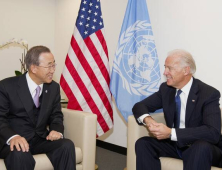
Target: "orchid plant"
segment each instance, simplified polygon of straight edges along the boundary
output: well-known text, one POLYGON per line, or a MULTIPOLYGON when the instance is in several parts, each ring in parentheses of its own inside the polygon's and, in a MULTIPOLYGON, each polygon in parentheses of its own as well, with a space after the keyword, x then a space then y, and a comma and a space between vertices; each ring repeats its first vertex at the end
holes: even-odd
POLYGON ((22 58, 20 60, 19 58, 21 65, 21 71, 15 70, 15 72, 16 76, 20 75, 27 71, 27 70, 24 60, 26 53, 28 50, 28 42, 25 40, 21 39, 19 40, 15 38, 12 38, 12 39, 6 42, 1 45, 0 44, 0 49, 8 48, 12 46, 17 47, 19 47, 23 49, 24 50, 22 54, 22 58))

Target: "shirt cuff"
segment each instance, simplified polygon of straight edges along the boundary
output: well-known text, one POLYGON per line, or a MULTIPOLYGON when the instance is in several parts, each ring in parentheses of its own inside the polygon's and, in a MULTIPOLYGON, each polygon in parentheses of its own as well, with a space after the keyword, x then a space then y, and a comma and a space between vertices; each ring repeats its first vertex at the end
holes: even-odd
POLYGON ((137 119, 139 123, 144 123, 142 124, 146 125, 144 122, 145 117, 150 116, 150 114, 144 114, 137 119))
POLYGON ((61 135, 61 139, 63 139, 63 134, 59 132, 61 135))
POLYGON ((8 139, 6 143, 8 145, 10 145, 10 140, 15 137, 20 135, 14 135, 8 139))
POLYGON ((176 133, 175 128, 172 128, 171 131, 171 140, 173 141, 177 141, 177 137, 176 133))

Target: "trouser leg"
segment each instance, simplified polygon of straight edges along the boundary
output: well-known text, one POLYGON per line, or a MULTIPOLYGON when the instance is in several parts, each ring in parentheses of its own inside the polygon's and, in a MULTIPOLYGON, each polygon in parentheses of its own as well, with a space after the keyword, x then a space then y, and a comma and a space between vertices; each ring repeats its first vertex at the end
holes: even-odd
POLYGON ((71 140, 67 139, 62 139, 54 141, 48 141, 44 139, 38 139, 33 145, 31 151, 33 155, 35 154, 46 153, 52 164, 55 170, 75 170, 76 168, 76 167, 75 148, 73 143, 71 140))
POLYGON ((29 152, 16 151, 18 150, 14 149, 14 151, 10 151, 10 146, 6 145, 5 145, 0 152, 0 158, 4 159, 5 165, 7 169, 8 170, 34 170, 35 165, 35 161, 31 153, 29 152))
POLYGON ((168 157, 179 158, 175 147, 170 140, 157 140, 156 138, 148 137, 144 137, 137 140, 135 147, 136 153, 136 169, 139 170, 161 170, 161 166, 160 162, 159 157, 168 157))
POLYGON ((219 166, 220 162, 220 161, 222 158, 221 153, 219 148, 205 141, 197 140, 199 141, 194 142, 188 149, 183 152, 183 158, 184 170, 210 170, 211 168, 211 166, 219 166))

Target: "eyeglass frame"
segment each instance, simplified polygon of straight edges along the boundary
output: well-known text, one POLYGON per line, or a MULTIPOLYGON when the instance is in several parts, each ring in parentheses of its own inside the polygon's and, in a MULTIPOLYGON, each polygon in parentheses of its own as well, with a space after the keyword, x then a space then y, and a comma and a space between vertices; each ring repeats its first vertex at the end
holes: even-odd
POLYGON ((41 67, 46 68, 50 70, 55 69, 57 65, 55 62, 54 64, 47 67, 43 66, 39 66, 38 64, 38 67, 41 67))

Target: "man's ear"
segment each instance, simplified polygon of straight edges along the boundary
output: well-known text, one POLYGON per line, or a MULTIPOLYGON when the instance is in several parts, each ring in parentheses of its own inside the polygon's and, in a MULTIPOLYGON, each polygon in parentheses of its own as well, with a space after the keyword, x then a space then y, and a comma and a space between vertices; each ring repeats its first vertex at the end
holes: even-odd
POLYGON ((35 65, 31 65, 30 67, 30 71, 35 74, 37 71, 37 66, 35 65))
POLYGON ((191 67, 187 66, 185 67, 184 68, 184 75, 186 75, 190 74, 190 68, 191 67))

